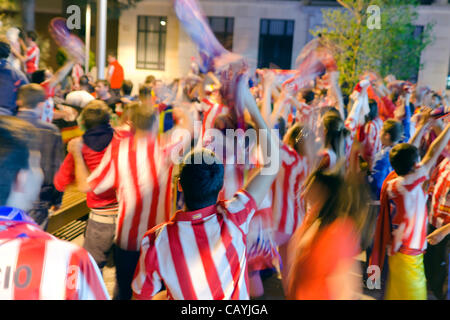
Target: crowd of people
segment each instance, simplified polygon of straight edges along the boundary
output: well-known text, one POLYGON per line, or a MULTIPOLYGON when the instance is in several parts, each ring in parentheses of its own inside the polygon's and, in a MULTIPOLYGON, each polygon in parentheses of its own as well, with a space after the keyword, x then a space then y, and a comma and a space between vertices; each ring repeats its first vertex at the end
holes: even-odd
POLYGON ((190 73, 169 83, 149 75, 136 91, 114 54, 109 54, 106 80, 93 80, 71 59, 55 73, 39 68, 39 49, 36 44, 36 34, 30 32, 21 43, 22 48, 13 48, 6 38, 0 39, 0 247, 0 267, 12 275, 9 285, 0 288, 0 299, 109 299, 101 273, 112 254, 116 273, 115 299, 257 299, 264 295, 262 274, 268 270, 279 270, 286 299, 356 299, 370 281, 383 283, 386 299, 427 299, 428 287, 438 299, 446 299, 450 240, 450 102, 447 96, 391 76, 383 78, 373 72, 364 73, 350 96, 342 95, 333 65, 327 65, 326 71, 299 88, 284 86, 280 71, 265 69, 251 73, 246 65, 233 61, 226 73, 203 73, 193 66, 190 73), (90 211, 82 248, 46 233, 49 215, 61 206, 63 193, 70 184, 85 194, 90 211), (356 257, 364 251, 366 264, 362 267, 356 257), (378 278, 367 272, 374 266, 380 269, 378 278), (10 59, 19 59, 15 67, 10 59))

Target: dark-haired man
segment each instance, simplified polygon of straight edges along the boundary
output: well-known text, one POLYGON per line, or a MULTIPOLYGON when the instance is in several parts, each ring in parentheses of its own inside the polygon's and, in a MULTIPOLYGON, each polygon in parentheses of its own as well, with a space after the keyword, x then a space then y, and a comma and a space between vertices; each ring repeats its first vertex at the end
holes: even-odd
POLYGON ((3 37, 0 37, 0 115, 15 115, 17 111, 16 101, 17 99, 17 92, 20 87, 28 83, 27 77, 19 70, 14 68, 7 60, 10 55, 11 51, 11 47, 7 39, 3 37))
POLYGON ((73 244, 58 239, 40 229, 26 213, 33 205, 39 194, 43 176, 40 166, 40 154, 33 141, 37 134, 32 125, 16 117, 0 116, 0 184, 0 249, 2 280, 0 295, 0 300, 102 300, 109 299, 101 274, 87 251, 73 244))
POLYGON ((116 104, 120 102, 120 97, 112 93, 111 90, 109 82, 106 80, 97 80, 95 88, 96 96, 97 99, 101 100, 107 104, 111 109, 114 113, 116 110, 116 104))
POLYGON ((87 105, 83 110, 80 116, 80 124, 84 127, 85 131, 84 135, 80 138, 76 138, 70 141, 68 147, 69 154, 66 157, 54 180, 54 184, 59 191, 64 191, 67 185, 76 182, 79 190, 87 193, 87 205, 91 211, 89 215, 85 237, 84 248, 90 252, 101 269, 105 266, 112 248, 117 217, 118 205, 114 189, 106 190, 100 194, 95 194, 87 189, 82 180, 78 179, 78 172, 77 161, 79 156, 85 164, 90 172, 94 171, 100 163, 110 143, 113 138, 114 132, 110 124, 110 110, 102 101, 94 100, 87 105))
POLYGON ((50 208, 57 209, 61 204, 62 198, 62 194, 56 190, 53 183, 53 179, 63 160, 64 156, 63 144, 60 132, 55 125, 40 120, 40 116, 41 110, 46 99, 46 96, 43 88, 37 84, 27 84, 19 89, 18 99, 17 104, 19 107, 18 117, 31 123, 38 130, 38 147, 41 153, 41 167, 44 173, 44 180, 39 197, 38 201, 35 202, 32 210, 30 210, 29 214, 43 230, 46 230, 48 223, 48 214, 50 208))
MULTIPOLYGON (((171 299, 184 300, 210 299, 215 300, 224 299, 249 300, 246 237, 252 217, 266 195, 275 178, 279 168, 279 158, 273 157, 271 164, 275 170, 268 172, 261 171, 252 178, 242 191, 237 192, 231 201, 217 201, 219 193, 223 186, 224 167, 212 152, 205 149, 197 149, 187 155, 182 166, 178 186, 183 193, 186 206, 184 211, 178 211, 169 222, 148 232, 142 241, 140 262, 136 271, 133 283, 134 299, 150 299, 155 297, 164 285, 167 290, 167 297, 171 299)), ((273 140, 250 92, 248 91, 246 104, 253 120, 259 129, 267 145, 262 144, 265 163, 268 162, 268 152, 264 147, 270 146, 271 155, 279 152, 277 141, 273 140)))

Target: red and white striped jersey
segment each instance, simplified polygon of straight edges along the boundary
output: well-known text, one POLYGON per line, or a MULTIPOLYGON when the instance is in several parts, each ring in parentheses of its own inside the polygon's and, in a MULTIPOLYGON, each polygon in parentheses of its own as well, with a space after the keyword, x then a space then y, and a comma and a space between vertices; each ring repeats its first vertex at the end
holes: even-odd
POLYGON ((132 251, 139 251, 140 242, 145 233, 150 229, 159 224, 167 221, 166 204, 166 197, 167 183, 172 170, 165 172, 160 166, 162 162, 158 158, 163 152, 157 140, 152 135, 138 139, 134 135, 120 139, 113 139, 100 164, 88 179, 94 193, 99 194, 111 188, 116 189, 119 206, 118 222, 116 228, 116 243, 121 249, 132 251))
POLYGON ((322 163, 321 169, 325 170, 328 169, 332 169, 336 166, 337 162, 337 156, 333 149, 329 148, 327 148, 319 151, 319 158, 322 160, 318 163, 322 163))
POLYGON ((38 70, 39 68, 40 50, 38 46, 34 45, 33 47, 28 48, 27 52, 26 53, 26 60, 25 64, 26 72, 27 74, 31 74, 38 70))
POLYGON ((429 218, 431 223, 434 227, 439 228, 445 225, 450 223, 450 158, 445 158, 439 165, 436 169, 433 177, 431 180, 430 192, 431 196, 431 208, 429 218))
POLYGON ((149 299, 160 291, 163 282, 166 288, 170 299, 181 300, 219 300, 223 299, 244 300, 249 299, 249 290, 246 251, 246 236, 248 232, 250 222, 256 210, 256 203, 246 191, 240 191, 229 201, 221 201, 216 205, 191 212, 178 211, 171 221, 148 232, 142 241, 141 254, 132 285, 134 296, 139 299, 149 299))
POLYGON ((60 240, 43 231, 37 226, 31 223, 12 221, 0 221, 0 273, 2 277, 0 285, 0 300, 110 300, 101 274, 94 260, 86 250, 71 243, 60 240))
POLYGON ((273 193, 273 203, 272 205, 274 230, 285 234, 292 235, 301 223, 304 217, 304 210, 300 195, 302 183, 306 178, 309 173, 309 169, 306 158, 301 156, 288 145, 284 144, 281 149, 280 158, 282 165, 272 187, 273 193))
POLYGON ((415 171, 405 176, 398 177, 388 182, 387 188, 388 196, 392 206, 393 243, 391 253, 399 251, 405 254, 413 255, 426 249, 427 244, 426 240, 428 219, 426 206, 427 196, 423 189, 423 184, 428 178, 428 174, 423 167, 418 166, 415 171))
POLYGON ((380 135, 383 126, 383 122, 380 118, 376 118, 368 123, 363 127, 361 128, 360 137, 359 141, 363 144, 363 156, 366 161, 370 164, 372 164, 374 158, 377 153, 381 151, 382 145, 380 135))
POLYGON ((228 108, 224 106, 217 103, 214 103, 209 100, 205 98, 202 102, 206 107, 206 109, 203 116, 202 127, 201 135, 198 143, 200 147, 203 147, 205 134, 206 134, 207 130, 213 128, 216 120, 218 116, 229 113, 228 112, 228 108))

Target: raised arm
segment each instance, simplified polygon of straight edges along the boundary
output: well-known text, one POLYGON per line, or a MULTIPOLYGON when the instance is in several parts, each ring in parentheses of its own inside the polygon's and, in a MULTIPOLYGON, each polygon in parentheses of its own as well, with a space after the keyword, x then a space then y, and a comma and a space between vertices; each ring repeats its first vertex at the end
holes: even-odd
POLYGON ((448 144, 450 140, 450 122, 441 133, 434 141, 431 145, 420 164, 430 173, 431 168, 435 165, 438 158, 448 144))
POLYGON ((250 194, 257 204, 258 207, 265 197, 278 173, 280 164, 279 157, 279 141, 277 137, 272 137, 271 132, 258 109, 257 105, 246 84, 245 78, 244 81, 241 80, 240 86, 246 86, 240 88, 241 93, 245 95, 245 104, 258 130, 263 157, 263 160, 266 165, 255 174, 246 185, 244 189, 250 194))
POLYGON ((72 60, 70 60, 55 73, 50 80, 50 87, 53 88, 65 78, 69 73, 72 69, 76 62, 72 60))

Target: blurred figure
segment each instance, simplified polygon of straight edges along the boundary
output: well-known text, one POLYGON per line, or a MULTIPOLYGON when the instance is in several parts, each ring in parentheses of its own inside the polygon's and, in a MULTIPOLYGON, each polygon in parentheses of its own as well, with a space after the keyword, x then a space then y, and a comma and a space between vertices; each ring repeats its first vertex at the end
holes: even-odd
POLYGON ((0 116, 0 188, 0 255, 3 266, 7 266, 2 273, 2 289, 0 293, 0 300, 108 300, 109 296, 101 275, 92 258, 87 251, 71 243, 60 240, 40 229, 32 219, 27 215, 26 211, 31 209, 39 194, 43 176, 40 166, 40 156, 35 144, 35 138, 38 134, 32 125, 23 120, 7 116, 0 116))
POLYGON ((293 252, 292 266, 289 272, 287 298, 294 300, 343 300, 355 299, 361 289, 358 277, 351 273, 360 274, 359 262, 354 258, 360 251, 360 217, 364 212, 364 194, 358 184, 344 179, 340 174, 321 171, 316 171, 309 179, 305 192, 305 199, 308 210, 306 219, 301 227, 294 236, 296 240, 290 248, 293 252))
POLYGON ((60 132, 55 125, 41 121, 39 108, 42 108, 45 101, 45 93, 42 87, 36 84, 28 84, 20 88, 17 102, 19 109, 17 116, 33 125, 37 130, 38 134, 37 139, 38 145, 41 155, 41 165, 44 175, 44 179, 39 196, 38 200, 33 204, 33 208, 28 213, 42 229, 46 231, 48 224, 49 210, 55 211, 60 207, 62 200, 62 193, 57 191, 53 183, 53 179, 63 160, 64 155, 63 144, 60 132))
POLYGON ((7 39, 3 37, 0 37, 0 115, 15 115, 17 111, 17 107, 16 103, 17 97, 17 92, 20 87, 28 83, 27 77, 19 70, 14 68, 8 61, 11 51, 11 47, 7 39))
POLYGON ((110 84, 111 91, 112 91, 115 96, 120 96, 120 90, 122 86, 122 84, 124 80, 124 72, 123 68, 119 62, 118 62, 115 54, 111 52, 110 54, 109 52, 107 59, 109 64, 107 70, 107 75, 106 79, 110 84))

